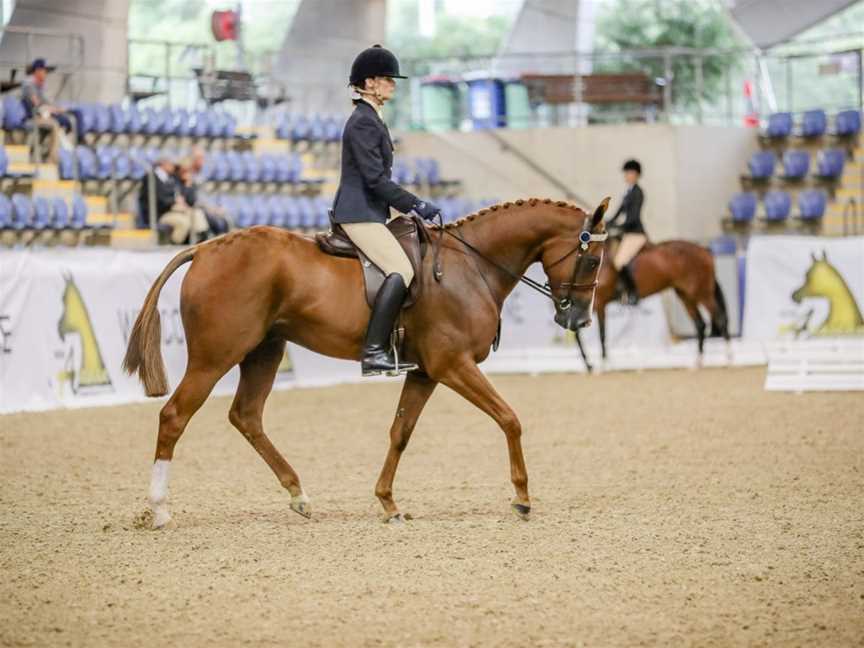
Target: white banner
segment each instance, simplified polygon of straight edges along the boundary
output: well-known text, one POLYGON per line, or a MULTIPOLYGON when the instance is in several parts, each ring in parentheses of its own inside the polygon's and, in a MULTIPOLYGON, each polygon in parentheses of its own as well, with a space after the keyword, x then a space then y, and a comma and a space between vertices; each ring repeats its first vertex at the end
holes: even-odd
MULTIPOLYGON (((0 250, 0 413, 16 411, 115 404, 145 399, 137 377, 127 376, 121 366, 129 335, 149 287, 177 251, 117 251, 109 249, 45 249, 34 251, 0 250)), ((507 358, 532 358, 531 363, 520 359, 515 366, 530 371, 545 370, 533 360, 541 358, 569 357, 573 350, 573 338, 554 323, 550 301, 520 284, 504 305, 500 356, 507 358)), ((607 340, 611 347, 667 345, 669 337, 660 297, 644 300, 637 309, 612 305, 607 311, 607 340)), ((327 358, 290 344, 276 380, 276 387, 326 385, 360 379, 358 363, 327 358)), ((162 351, 171 387, 176 387, 186 368, 186 345, 179 309, 180 285, 188 265, 173 274, 161 292, 159 305, 162 321, 162 351)), ((235 367, 213 390, 218 394, 231 393, 236 386, 239 371, 235 367)), ((600 358, 596 324, 582 334, 594 358, 600 358)), ((530 271, 534 279, 545 280, 539 265, 530 271)), ((514 362, 503 362, 499 370, 513 371, 514 362)), ((496 368, 495 355, 488 369, 496 368)), ((572 369, 583 368, 574 362, 572 369)))
POLYGON ((766 236, 751 238, 747 253, 745 310, 742 335, 749 340, 766 340, 834 336, 864 336, 862 309, 864 305, 864 237, 833 238, 794 236, 766 236))

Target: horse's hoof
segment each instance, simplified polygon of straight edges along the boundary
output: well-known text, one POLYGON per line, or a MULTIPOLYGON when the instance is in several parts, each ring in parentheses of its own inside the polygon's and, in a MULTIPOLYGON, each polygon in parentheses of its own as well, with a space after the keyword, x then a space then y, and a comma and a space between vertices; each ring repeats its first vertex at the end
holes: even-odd
POLYGON ((383 523, 390 525, 400 525, 404 524, 406 520, 410 519, 410 516, 405 516, 401 513, 398 513, 390 515, 385 515, 383 519, 383 523))
POLYGON ((525 505, 514 501, 511 505, 513 510, 519 518, 526 521, 530 520, 530 512, 531 508, 530 505, 525 505))
POLYGON ((136 529, 145 530, 158 530, 168 528, 172 519, 167 510, 164 509, 154 512, 149 506, 136 516, 133 520, 133 525, 136 529))
POLYGON ((312 514, 311 504, 308 496, 304 493, 299 494, 301 495, 292 496, 290 505, 290 509, 307 519, 311 518, 312 514))

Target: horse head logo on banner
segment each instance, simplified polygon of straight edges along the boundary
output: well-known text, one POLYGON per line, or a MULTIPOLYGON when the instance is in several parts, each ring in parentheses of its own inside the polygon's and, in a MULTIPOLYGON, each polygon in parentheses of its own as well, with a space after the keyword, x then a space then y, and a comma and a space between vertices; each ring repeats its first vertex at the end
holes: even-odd
POLYGON ((803 322, 795 329, 797 334, 808 332, 818 336, 864 334, 864 320, 854 296, 847 283, 837 268, 828 261, 826 252, 822 251, 821 259, 811 253, 811 264, 806 273, 804 283, 792 293, 791 298, 795 303, 800 304, 806 299, 824 299, 828 301, 828 315, 816 328, 809 328, 809 323, 814 311, 813 308, 808 312, 803 322))
POLYGON ((68 381, 74 394, 85 393, 92 390, 101 390, 111 387, 111 383, 86 305, 79 290, 70 274, 64 273, 65 286, 62 299, 63 309, 58 325, 58 335, 64 343, 68 342, 67 336, 77 335, 80 341, 79 355, 76 359, 75 345, 68 344, 64 357, 64 366, 58 377, 61 385, 68 381))

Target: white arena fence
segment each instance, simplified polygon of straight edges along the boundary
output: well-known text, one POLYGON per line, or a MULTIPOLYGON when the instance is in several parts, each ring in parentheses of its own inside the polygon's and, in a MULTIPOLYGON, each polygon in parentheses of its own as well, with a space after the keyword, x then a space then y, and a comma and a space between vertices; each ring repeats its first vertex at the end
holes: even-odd
MULTIPOLYGON (((78 249, 0 250, 0 413, 116 404, 145 400, 138 378, 127 376, 120 368, 130 331, 149 287, 177 250, 133 251, 78 249)), ((732 345, 731 356, 722 341, 708 340, 705 359, 706 366, 765 364, 775 352, 785 354, 785 361, 776 367, 788 372, 789 349, 805 349, 809 368, 836 368, 830 360, 839 353, 851 357, 864 347, 864 331, 851 331, 834 341, 821 327, 830 311, 823 296, 805 297, 798 304, 789 297, 806 278, 812 251, 818 260, 822 251, 844 281, 857 308, 863 301, 864 279, 861 262, 864 239, 770 238, 753 240, 748 261, 744 337, 732 345)), ((488 372, 514 372, 585 371, 572 336, 554 324, 549 300, 520 285, 505 303, 501 347, 483 365, 488 372)), ((672 343, 661 296, 644 299, 636 309, 612 305, 607 312, 607 340, 611 355, 604 368, 634 370, 696 366, 695 342, 672 343)), ((276 388, 332 385, 359 380, 359 364, 327 358, 290 344, 276 381, 276 388)), ((162 350, 172 387, 177 385, 186 365, 185 339, 179 312, 179 293, 186 266, 174 274, 162 291, 159 308, 162 315, 162 350)), ((845 382, 832 384, 819 369, 819 388, 854 388, 855 364, 844 367, 845 382)), ((589 355, 596 365, 600 357, 596 325, 582 333, 589 355)), ((235 367, 216 387, 214 394, 232 393, 239 375, 235 367)), ((799 372, 791 389, 808 389, 799 372)), ((538 266, 529 273, 541 280, 542 272, 538 266)))

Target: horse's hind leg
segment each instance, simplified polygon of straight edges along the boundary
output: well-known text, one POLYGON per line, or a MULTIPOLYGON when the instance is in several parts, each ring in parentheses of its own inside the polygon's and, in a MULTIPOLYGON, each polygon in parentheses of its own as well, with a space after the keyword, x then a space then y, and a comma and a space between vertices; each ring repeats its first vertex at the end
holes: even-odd
POLYGON ((153 515, 152 524, 153 528, 163 527, 171 518, 167 505, 167 497, 169 470, 175 446, 191 418, 204 402, 225 371, 211 368, 201 369, 190 366, 179 385, 160 412, 159 427, 155 459, 152 470, 149 494, 150 508, 153 515))
POLYGON ((392 497, 392 486, 399 460, 410 438, 419 416, 437 384, 438 383, 422 374, 411 371, 406 377, 396 414, 390 430, 390 446, 376 486, 375 492, 385 511, 385 521, 401 521, 402 517, 392 497))
POLYGON ((263 431, 262 416, 265 402, 271 390, 277 370, 284 352, 285 341, 271 339, 263 342, 249 353, 240 364, 240 381, 229 414, 229 419, 265 461, 277 477, 281 485, 291 493, 291 509, 305 517, 311 517, 311 505, 301 486, 298 475, 274 446, 263 431))
POLYGON ((693 322, 697 332, 698 348, 698 354, 697 365, 701 368, 703 359, 704 342, 706 329, 706 325, 699 310, 696 302, 692 300, 681 291, 676 290, 677 295, 681 300, 693 322))

